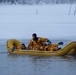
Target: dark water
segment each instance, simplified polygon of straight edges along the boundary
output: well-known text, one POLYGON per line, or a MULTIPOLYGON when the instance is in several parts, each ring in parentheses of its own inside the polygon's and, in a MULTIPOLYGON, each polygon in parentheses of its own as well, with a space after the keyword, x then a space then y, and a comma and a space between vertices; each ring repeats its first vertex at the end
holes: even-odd
MULTIPOLYGON (((23 55, 11 55, 7 52, 6 45, 6 41, 8 40, 1 40, 0 45, 0 53, 1 51, 0 56, 0 75, 76 75, 76 56, 57 56, 43 57, 39 56, 23 55)), ((19 40, 22 42, 26 44, 27 45, 29 40, 19 40)), ((53 43, 56 43, 60 41, 60 40, 52 40, 53 43)), ((71 42, 68 40, 61 40, 64 41, 65 42, 65 46, 68 42, 71 42)))

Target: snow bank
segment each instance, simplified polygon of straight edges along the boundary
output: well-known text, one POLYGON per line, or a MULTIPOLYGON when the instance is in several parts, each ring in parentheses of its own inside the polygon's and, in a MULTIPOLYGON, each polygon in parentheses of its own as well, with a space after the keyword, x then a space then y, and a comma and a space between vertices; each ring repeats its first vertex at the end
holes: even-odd
POLYGON ((32 33, 37 33, 38 35, 39 36, 51 38, 70 38, 68 39, 75 38, 76 36, 76 15, 74 15, 75 7, 76 5, 72 5, 71 8, 70 15, 68 15, 70 7, 70 5, 39 5, 41 6, 37 5, 33 6, 23 5, 4 5, 0 6, 0 38, 31 38, 32 33))

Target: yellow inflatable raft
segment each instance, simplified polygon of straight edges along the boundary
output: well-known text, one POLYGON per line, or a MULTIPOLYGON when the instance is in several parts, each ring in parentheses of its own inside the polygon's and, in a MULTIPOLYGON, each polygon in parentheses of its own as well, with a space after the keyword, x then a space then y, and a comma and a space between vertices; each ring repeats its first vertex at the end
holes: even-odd
POLYGON ((61 56, 69 54, 72 55, 76 54, 76 42, 72 42, 65 46, 63 49, 56 51, 50 52, 52 51, 46 51, 32 50, 27 50, 15 49, 12 53, 12 50, 11 50, 14 45, 17 46, 21 46, 22 43, 19 41, 15 39, 11 39, 7 41, 7 48, 9 53, 12 54, 27 54, 32 55, 45 56, 61 56))

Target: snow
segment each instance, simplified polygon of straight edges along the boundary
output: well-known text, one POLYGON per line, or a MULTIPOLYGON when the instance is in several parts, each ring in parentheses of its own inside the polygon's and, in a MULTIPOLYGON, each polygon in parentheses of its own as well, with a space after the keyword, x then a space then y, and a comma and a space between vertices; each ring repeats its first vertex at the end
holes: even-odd
POLYGON ((27 39, 32 37, 30 36, 34 33, 37 33, 38 35, 38 36, 50 38, 59 38, 76 39, 76 15, 74 15, 74 11, 76 11, 75 9, 76 5, 75 4, 71 5, 71 8, 70 15, 68 15, 70 7, 70 5, 68 4, 64 4, 62 5, 1 5, 0 8, 0 38, 22 38, 27 39))

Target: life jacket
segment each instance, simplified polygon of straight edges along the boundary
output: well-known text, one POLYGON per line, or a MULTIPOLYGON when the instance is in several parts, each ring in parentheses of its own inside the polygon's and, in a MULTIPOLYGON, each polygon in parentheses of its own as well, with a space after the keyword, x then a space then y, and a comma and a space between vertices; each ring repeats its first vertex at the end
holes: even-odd
POLYGON ((36 41, 32 39, 29 44, 28 47, 30 49, 31 49, 38 50, 36 49, 40 46, 43 46, 43 43, 46 42, 47 42, 47 38, 44 38, 38 37, 38 40, 36 41))
POLYGON ((46 46, 45 46, 44 50, 50 51, 54 51, 58 50, 58 44, 51 44, 46 46))
POLYGON ((38 47, 42 45, 41 38, 40 40, 39 36, 37 41, 34 41, 32 38, 32 49, 36 50, 38 47))

